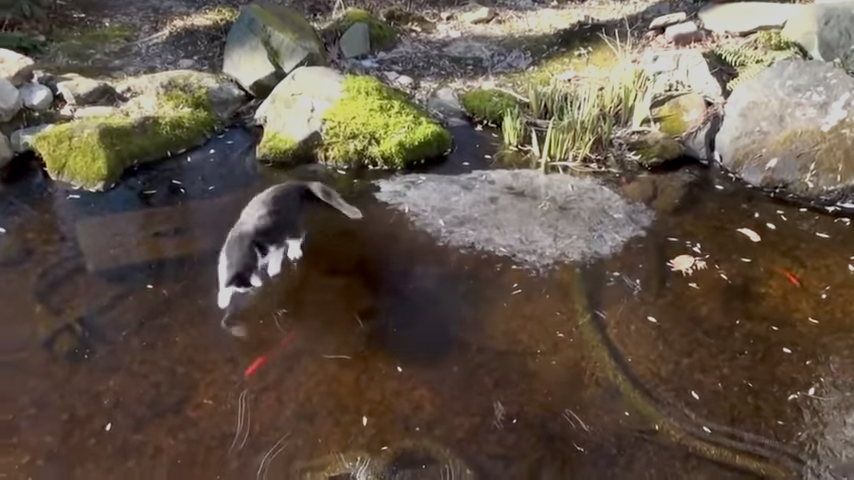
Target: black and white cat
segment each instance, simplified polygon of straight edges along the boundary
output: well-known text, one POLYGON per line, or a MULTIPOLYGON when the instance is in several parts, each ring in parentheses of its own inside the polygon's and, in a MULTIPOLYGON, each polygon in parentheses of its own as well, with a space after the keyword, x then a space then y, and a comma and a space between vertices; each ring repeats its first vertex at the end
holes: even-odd
POLYGON ((217 304, 222 310, 228 307, 235 292, 244 292, 263 285, 262 273, 266 270, 268 278, 280 274, 285 255, 292 262, 302 257, 302 244, 304 237, 303 213, 306 204, 320 201, 336 209, 351 219, 362 219, 362 211, 343 200, 338 192, 319 182, 287 181, 262 191, 250 200, 229 232, 219 255, 217 272, 219 285, 217 304))

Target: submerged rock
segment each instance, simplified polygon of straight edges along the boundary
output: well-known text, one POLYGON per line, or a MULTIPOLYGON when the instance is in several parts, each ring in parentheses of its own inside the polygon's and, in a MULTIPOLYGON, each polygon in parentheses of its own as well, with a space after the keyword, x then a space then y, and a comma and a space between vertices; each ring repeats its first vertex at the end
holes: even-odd
POLYGON ((107 189, 114 185, 127 167, 160 159, 201 144, 221 125, 227 120, 243 99, 244 93, 225 76, 189 71, 174 71, 141 76, 124 82, 118 87, 129 100, 119 107, 118 113, 103 112, 102 116, 91 116, 49 128, 35 135, 31 142, 35 150, 43 159, 48 172, 53 179, 92 191, 107 189))
POLYGON ((376 181, 380 190, 375 194, 378 199, 406 212, 414 224, 452 246, 464 248, 472 247, 499 255, 507 255, 532 268, 547 268, 556 263, 590 259, 609 255, 617 251, 628 239, 642 234, 653 219, 653 213, 642 204, 630 203, 602 183, 590 177, 563 175, 545 175, 533 170, 488 170, 456 176, 432 175, 404 175, 376 181))
POLYGON ((369 76, 345 76, 334 70, 324 67, 303 67, 296 70, 277 86, 256 112, 256 121, 265 127, 263 136, 257 150, 259 160, 286 162, 292 162, 315 156, 332 165, 343 167, 363 166, 390 169, 402 168, 420 161, 441 156, 452 146, 450 133, 409 100, 405 94, 369 76))
POLYGON ((326 65, 325 47, 315 30, 301 13, 292 8, 265 2, 255 2, 241 8, 239 15, 227 36, 223 60, 223 72, 235 78, 240 85, 257 97, 265 98, 281 80, 299 66, 326 65))
POLYGON ((752 185, 775 189, 811 199, 819 199, 843 188, 854 186, 854 119, 854 80, 842 70, 822 61, 784 60, 769 67, 734 91, 725 107, 723 123, 716 137, 716 149, 722 165, 752 185))

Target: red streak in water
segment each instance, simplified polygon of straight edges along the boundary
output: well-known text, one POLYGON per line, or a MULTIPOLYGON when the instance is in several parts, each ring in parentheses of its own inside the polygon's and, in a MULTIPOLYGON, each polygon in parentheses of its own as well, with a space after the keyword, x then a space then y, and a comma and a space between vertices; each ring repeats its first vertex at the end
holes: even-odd
MULTIPOLYGON (((257 357, 246 369, 243 376, 247 377, 255 373, 261 366, 267 362, 272 353, 273 352, 257 357)), ((283 349, 292 341, 297 332, 293 331, 283 338, 280 344, 280 349, 283 349)))
POLYGON ((794 274, 787 270, 780 267, 776 267, 777 270, 788 278, 791 283, 797 286, 801 286, 801 283, 797 276, 794 275, 794 274))

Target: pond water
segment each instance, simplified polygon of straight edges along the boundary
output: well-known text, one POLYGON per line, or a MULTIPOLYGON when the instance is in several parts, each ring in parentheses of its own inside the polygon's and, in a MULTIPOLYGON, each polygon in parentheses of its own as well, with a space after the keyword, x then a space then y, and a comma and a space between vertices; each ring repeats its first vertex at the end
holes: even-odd
MULTIPOLYGON (((372 197, 368 183, 328 177, 366 216, 358 223, 319 208, 311 213, 311 230, 300 265, 267 284, 236 313, 249 335, 237 339, 219 326, 222 315, 215 305, 215 252, 240 208, 254 191, 297 174, 266 169, 251 158, 251 136, 235 129, 202 148, 150 169, 142 169, 108 194, 73 193, 49 183, 37 169, 21 166, 0 193, 0 336, 9 449, 0 469, 5 478, 61 479, 168 478, 346 478, 345 471, 388 478, 564 479, 569 478, 844 478, 847 462, 853 458, 854 308, 845 298, 854 286, 849 220, 781 204, 705 169, 687 171, 696 181, 677 209, 663 209, 645 236, 631 240, 619 254, 585 265, 568 265, 537 276, 498 256, 444 247, 372 197), (707 267, 685 277, 665 264, 682 253, 703 258, 707 267), (735 230, 746 226, 763 237, 756 243, 735 230), (244 372, 262 354, 267 360, 247 377, 244 372)), ((469 130, 467 139, 440 172, 454 173, 488 165, 481 152, 491 136, 469 130)))

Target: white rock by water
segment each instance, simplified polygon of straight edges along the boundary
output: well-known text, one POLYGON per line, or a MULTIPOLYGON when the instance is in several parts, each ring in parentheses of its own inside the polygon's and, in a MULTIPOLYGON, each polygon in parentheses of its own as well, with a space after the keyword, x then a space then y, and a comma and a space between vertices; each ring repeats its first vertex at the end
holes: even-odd
POLYGON ((46 86, 36 83, 27 83, 19 89, 23 104, 27 108, 37 111, 44 111, 50 108, 54 100, 54 96, 51 90, 46 86))
POLYGON ((18 112, 22 106, 22 100, 18 89, 7 80, 0 78, 0 123, 10 121, 18 112))
POLYGON ((34 65, 34 61, 28 57, 11 50, 0 48, 0 78, 7 80, 15 86, 19 86, 28 80, 33 71, 34 65))

